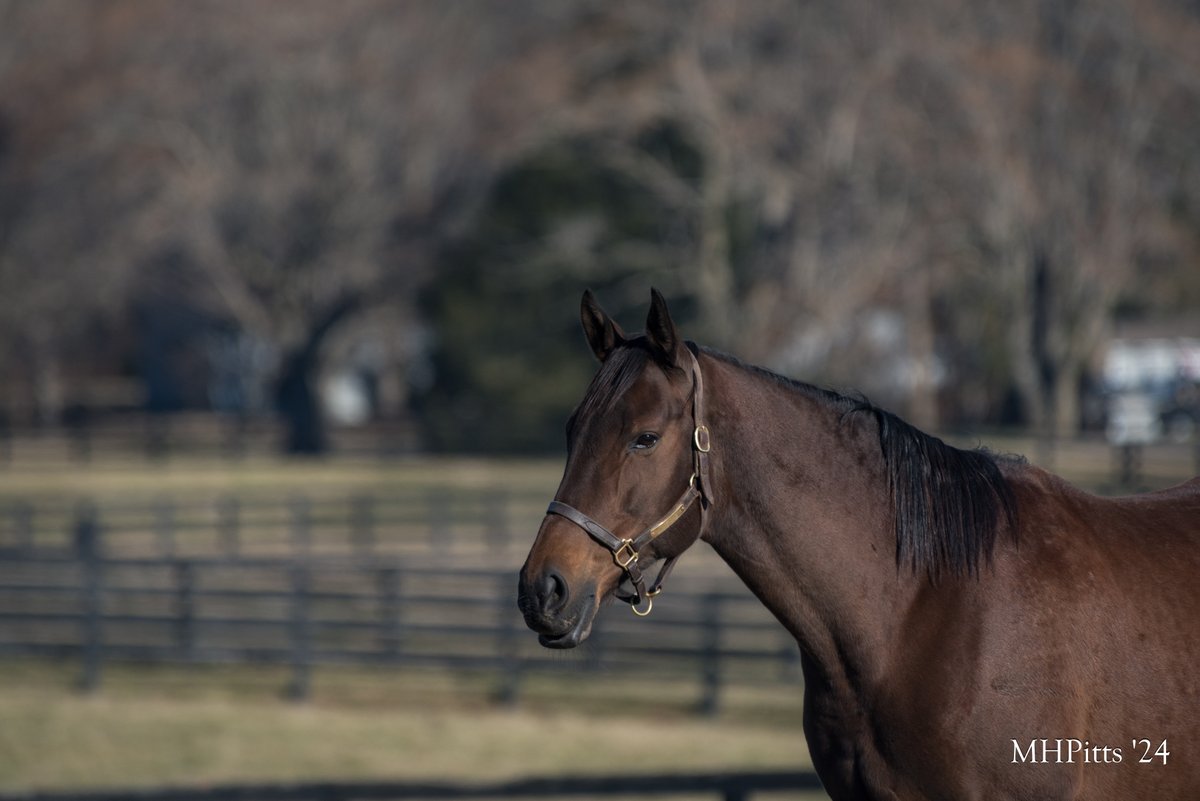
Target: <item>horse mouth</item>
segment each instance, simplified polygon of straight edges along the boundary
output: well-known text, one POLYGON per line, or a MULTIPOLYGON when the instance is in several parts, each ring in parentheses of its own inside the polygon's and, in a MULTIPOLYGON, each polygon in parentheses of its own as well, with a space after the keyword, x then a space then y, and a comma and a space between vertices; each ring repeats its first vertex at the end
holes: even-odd
POLYGON ((538 635, 538 641, 544 647, 552 649, 568 649, 576 647, 590 635, 592 620, 592 615, 581 614, 575 624, 567 632, 552 635, 543 633, 538 635))

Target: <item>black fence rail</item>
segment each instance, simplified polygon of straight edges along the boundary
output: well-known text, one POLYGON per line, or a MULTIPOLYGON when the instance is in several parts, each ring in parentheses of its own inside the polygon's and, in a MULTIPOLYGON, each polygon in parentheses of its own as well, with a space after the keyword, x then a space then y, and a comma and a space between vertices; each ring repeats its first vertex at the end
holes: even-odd
MULTIPOLYGON (((501 557, 507 542, 485 532, 465 535, 458 522, 435 522, 442 537, 457 529, 465 550, 450 558, 438 536, 426 536, 424 548, 382 548, 374 538, 342 537, 347 547, 331 547, 327 535, 316 536, 311 504, 298 500, 285 509, 286 537, 271 547, 227 547, 219 530, 211 549, 184 542, 179 525, 147 539, 126 528, 109 529, 93 505, 79 506, 70 524, 70 541, 52 540, 38 531, 0 553, 0 655, 41 655, 80 660, 82 687, 99 687, 107 661, 202 663, 256 662, 290 665, 289 696, 300 700, 309 696, 314 666, 336 664, 430 667, 484 671, 494 676, 497 699, 517 701, 525 678, 533 672, 653 670, 655 676, 695 677, 699 687, 698 708, 714 713, 726 684, 799 683, 799 652, 793 640, 736 580, 678 576, 649 619, 640 620, 615 609, 601 616, 581 653, 568 661, 539 647, 515 608, 516 565, 501 557), (493 558, 462 559, 462 552, 493 558)), ((146 510, 126 510, 125 526, 146 510)), ((459 506, 443 516, 463 513, 459 506)))
POLYGON ((757 794, 821 790, 820 781, 813 772, 756 772, 750 773, 557 777, 523 779, 492 784, 414 783, 389 782, 229 785, 195 788, 170 788, 64 792, 0 793, 0 801, 382 801, 408 799, 518 799, 627 797, 646 798, 667 798, 685 796, 719 797, 725 801, 747 801, 757 794))

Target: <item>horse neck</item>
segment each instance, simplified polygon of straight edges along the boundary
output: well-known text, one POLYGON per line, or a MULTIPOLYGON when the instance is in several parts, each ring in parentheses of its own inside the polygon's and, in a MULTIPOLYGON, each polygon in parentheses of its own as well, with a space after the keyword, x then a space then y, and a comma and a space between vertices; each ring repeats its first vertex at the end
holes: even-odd
POLYGON ((870 682, 879 676, 902 610, 911 604, 917 582, 896 570, 893 518, 877 431, 867 417, 850 415, 817 394, 787 386, 738 365, 708 355, 703 365, 710 398, 708 415, 713 436, 714 479, 719 491, 704 538, 799 641, 806 663, 806 676, 836 684, 870 682))

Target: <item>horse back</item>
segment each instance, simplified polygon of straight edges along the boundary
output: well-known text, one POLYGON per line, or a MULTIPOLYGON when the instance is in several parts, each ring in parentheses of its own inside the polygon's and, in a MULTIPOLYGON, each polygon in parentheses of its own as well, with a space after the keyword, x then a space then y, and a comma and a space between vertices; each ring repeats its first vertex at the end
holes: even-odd
MULTIPOLYGON (((1011 481, 1018 498, 1020 530, 1012 551, 997 556, 994 580, 978 586, 984 630, 1004 633, 980 644, 977 679, 1007 720, 1005 737, 1026 744, 1034 738, 1076 738, 1095 745, 1123 748, 1124 763, 1076 764, 1067 773, 1079 799, 1134 797, 1178 798, 1179 787, 1200 785, 1200 760, 1194 753, 1200 738, 1200 680, 1194 666, 1200 662, 1200 478, 1157 492, 1111 499, 1092 496, 1035 467, 1011 481), (1155 772, 1138 763, 1133 744, 1143 738, 1175 744, 1180 754, 1155 772)), ((1013 765, 1012 773, 1027 780, 1045 766, 1013 765)))
POLYGON ((1095 569, 1099 560, 1116 560, 1113 569, 1117 574, 1145 568, 1169 572, 1180 565, 1200 558, 1200 477, 1154 492, 1111 498, 1095 496, 1078 489, 1056 476, 1038 468, 1025 466, 1020 472, 1007 476, 1018 499, 1019 515, 1016 547, 1031 556, 1052 562, 1056 568, 1070 570, 1073 563, 1095 569))

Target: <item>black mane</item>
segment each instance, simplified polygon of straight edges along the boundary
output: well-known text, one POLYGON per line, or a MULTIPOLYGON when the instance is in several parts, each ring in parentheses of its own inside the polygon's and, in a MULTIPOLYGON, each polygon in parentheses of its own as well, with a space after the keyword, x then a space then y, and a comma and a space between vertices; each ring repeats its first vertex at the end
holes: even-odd
POLYGON ((914 572, 924 568, 935 581, 943 572, 955 575, 978 575, 980 557, 990 561, 1002 522, 1015 541, 1017 529, 1017 503, 1011 487, 1000 469, 997 456, 985 449, 963 450, 948 445, 940 439, 923 432, 889 412, 865 403, 852 410, 872 415, 878 426, 880 443, 894 509, 897 565, 909 564, 914 572))
POLYGON ((878 427, 878 437, 894 511, 897 566, 909 565, 914 572, 925 570, 933 581, 943 575, 978 575, 980 559, 991 560, 998 531, 1003 524, 1015 541, 1017 529, 1017 503, 1011 487, 1000 469, 1000 461, 1017 457, 999 457, 983 448, 971 450, 958 449, 926 433, 861 397, 853 397, 787 378, 766 369, 744 364, 731 356, 705 348, 706 353, 773 380, 841 410, 843 419, 866 414, 878 427))

